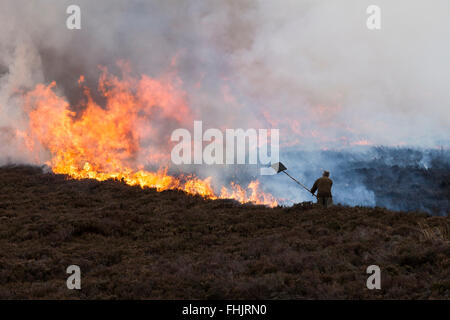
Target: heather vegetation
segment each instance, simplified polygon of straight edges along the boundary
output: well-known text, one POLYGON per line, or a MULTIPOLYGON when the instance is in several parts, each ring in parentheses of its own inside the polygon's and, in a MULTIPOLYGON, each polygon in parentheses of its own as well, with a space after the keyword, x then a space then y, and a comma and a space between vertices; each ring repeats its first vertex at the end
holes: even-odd
POLYGON ((337 206, 325 210, 310 203, 303 203, 287 208, 280 207, 272 208, 239 203, 229 200, 207 200, 178 191, 158 191, 133 187, 117 181, 71 180, 65 176, 43 173, 40 168, 24 166, 7 166, 0 168, 0 299, 35 299, 239 299, 450 299, 450 222, 448 216, 433 216, 418 212, 395 212, 379 207, 372 208, 337 206), (66 286, 66 267, 79 264, 82 274, 82 290, 68 290, 66 286), (380 266, 382 290, 366 289, 366 267, 373 264, 380 266))

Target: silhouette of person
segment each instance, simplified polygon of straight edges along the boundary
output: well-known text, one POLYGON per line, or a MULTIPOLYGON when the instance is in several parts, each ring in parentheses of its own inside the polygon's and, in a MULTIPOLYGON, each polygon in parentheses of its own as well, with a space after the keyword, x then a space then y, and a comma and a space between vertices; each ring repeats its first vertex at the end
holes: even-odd
POLYGON ((312 188, 311 187, 311 192, 314 196, 314 194, 317 189, 317 203, 321 205, 325 208, 326 208, 332 205, 332 197, 331 190, 333 182, 329 177, 330 173, 328 171, 324 171, 322 177, 316 180, 312 188))

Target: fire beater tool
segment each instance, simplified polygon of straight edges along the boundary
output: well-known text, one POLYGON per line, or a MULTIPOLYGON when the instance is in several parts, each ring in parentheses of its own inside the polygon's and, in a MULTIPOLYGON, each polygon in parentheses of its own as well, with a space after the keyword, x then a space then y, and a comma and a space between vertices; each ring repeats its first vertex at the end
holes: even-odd
MULTIPOLYGON (((293 177, 286 171, 288 169, 280 162, 278 162, 271 165, 271 166, 276 172, 277 173, 283 172, 285 174, 293 180, 298 184, 308 191, 312 194, 311 190, 309 189, 303 184, 297 180, 293 177)), ((313 196, 317 198, 317 197, 314 193, 313 196)))

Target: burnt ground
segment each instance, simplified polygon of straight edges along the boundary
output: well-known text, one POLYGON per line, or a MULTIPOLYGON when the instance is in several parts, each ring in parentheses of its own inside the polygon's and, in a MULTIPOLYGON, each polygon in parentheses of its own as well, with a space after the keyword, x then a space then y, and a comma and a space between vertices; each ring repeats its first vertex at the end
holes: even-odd
POLYGON ((450 217, 435 217, 422 213, 393 212, 383 208, 371 208, 336 206, 328 210, 306 203, 289 208, 268 208, 220 200, 213 201, 187 195, 177 191, 158 192, 154 190, 128 186, 120 182, 74 181, 63 176, 44 173, 38 168, 22 166, 0 167, 0 299, 7 299, 219 299, 323 299, 327 298, 348 299, 450 299, 450 217), (80 265, 82 274, 82 290, 68 290, 66 286, 66 268, 71 264, 80 265), (382 290, 367 290, 366 285, 366 267, 373 264, 381 267, 382 290))

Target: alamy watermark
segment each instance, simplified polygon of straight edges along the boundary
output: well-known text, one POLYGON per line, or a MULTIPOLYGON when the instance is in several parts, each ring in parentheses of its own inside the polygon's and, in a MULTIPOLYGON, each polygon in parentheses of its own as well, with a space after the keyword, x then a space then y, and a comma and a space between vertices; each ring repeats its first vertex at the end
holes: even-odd
POLYGON ((367 267, 366 272, 367 274, 371 274, 368 278, 366 282, 366 285, 369 290, 377 289, 381 289, 381 270, 379 266, 377 265, 371 265, 367 267))
POLYGON ((66 12, 66 13, 69 14, 68 18, 66 20, 66 25, 67 29, 72 30, 80 30, 81 28, 81 10, 79 6, 77 5, 71 5, 67 7, 66 12))
POLYGON ((66 281, 66 285, 69 290, 75 290, 73 289, 80 290, 81 288, 81 270, 79 266, 75 265, 71 265, 66 269, 66 273, 71 274, 67 279, 66 281))
POLYGON ((371 5, 367 7, 366 12, 369 16, 366 21, 366 25, 369 30, 380 30, 381 28, 381 9, 379 6, 375 5, 371 5))
POLYGON ((271 163, 279 162, 279 129, 246 129, 226 129, 225 133, 218 129, 210 128, 203 132, 203 125, 202 121, 194 121, 194 131, 192 135, 189 130, 181 128, 174 130, 171 136, 171 141, 178 142, 173 148, 171 154, 171 160, 175 165, 190 164, 204 164, 208 165, 221 164, 246 164, 268 166, 260 168, 260 175, 271 175, 275 174, 274 170, 269 167, 271 163), (268 155, 269 149, 269 137, 270 139, 270 156, 268 155), (203 143, 207 143, 206 147, 203 143))

